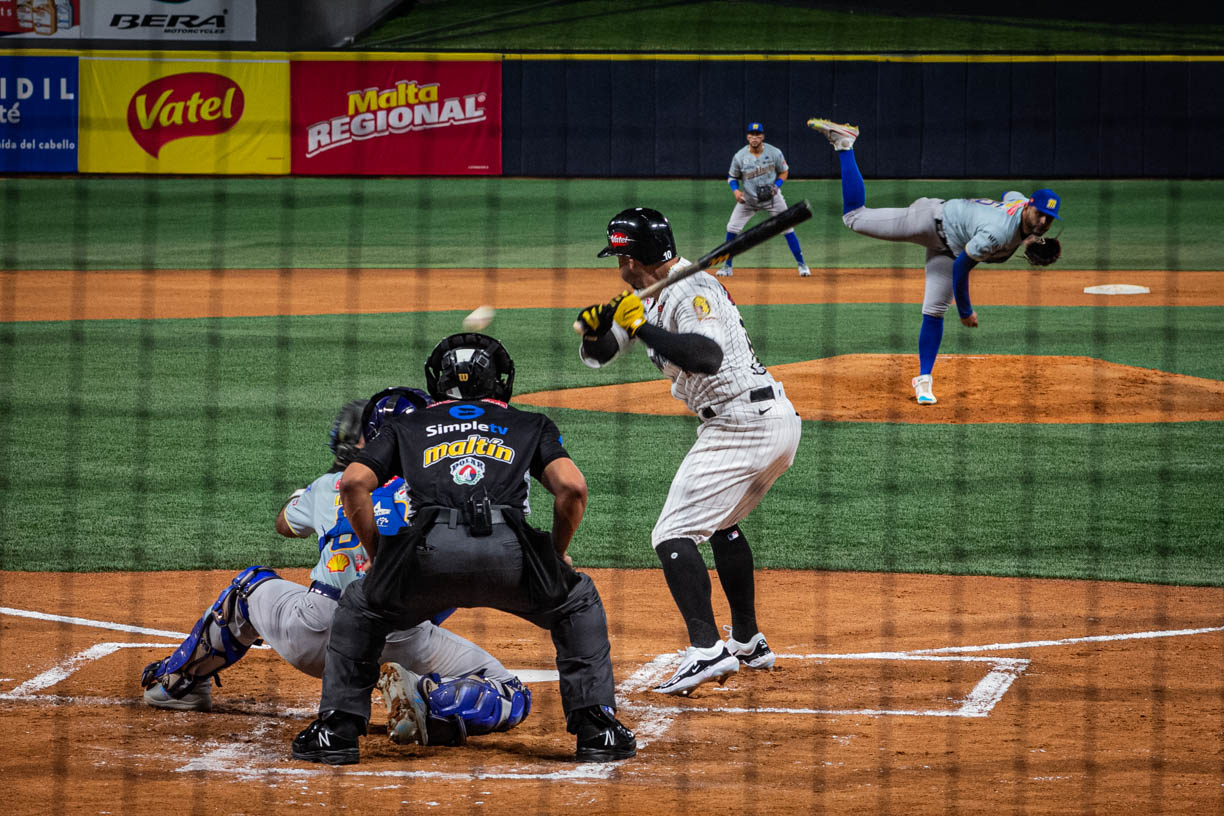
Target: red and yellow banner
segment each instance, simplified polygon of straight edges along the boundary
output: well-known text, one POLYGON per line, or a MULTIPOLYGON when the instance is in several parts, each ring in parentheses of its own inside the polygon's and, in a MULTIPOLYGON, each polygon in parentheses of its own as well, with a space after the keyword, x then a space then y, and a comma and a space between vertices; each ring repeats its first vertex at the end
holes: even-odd
POLYGON ((292 170, 293 174, 396 175, 496 175, 501 173, 501 67, 498 61, 294 61, 291 66, 292 130, 292 170))
POLYGON ((141 60, 107 57, 83 57, 80 61, 80 134, 79 167, 81 172, 227 174, 285 174, 289 172, 289 68, 287 60, 262 59, 253 54, 232 62, 225 55, 193 56, 189 59, 141 60))

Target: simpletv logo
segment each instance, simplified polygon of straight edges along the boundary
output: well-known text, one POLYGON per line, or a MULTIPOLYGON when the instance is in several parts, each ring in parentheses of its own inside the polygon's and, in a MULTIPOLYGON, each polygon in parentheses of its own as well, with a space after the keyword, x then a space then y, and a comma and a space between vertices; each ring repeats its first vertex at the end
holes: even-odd
POLYGON ((199 72, 178 74, 160 78, 141 87, 130 100, 127 113, 128 127, 135 141, 150 155, 157 158, 161 148, 170 141, 191 136, 217 135, 228 131, 241 119, 245 104, 243 92, 235 81, 223 75, 199 72))

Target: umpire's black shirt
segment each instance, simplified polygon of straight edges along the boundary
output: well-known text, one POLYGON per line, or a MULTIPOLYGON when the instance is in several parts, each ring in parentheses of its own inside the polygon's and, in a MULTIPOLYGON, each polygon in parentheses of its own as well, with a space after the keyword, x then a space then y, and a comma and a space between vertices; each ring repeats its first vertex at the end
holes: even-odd
POLYGON ((462 508, 470 498, 483 498, 486 492, 491 503, 525 508, 528 496, 527 473, 538 480, 549 463, 558 458, 569 458, 555 423, 542 414, 523 411, 493 399, 438 402, 425 409, 394 417, 360 450, 354 461, 372 469, 381 483, 397 475, 404 477, 411 501, 410 513, 420 507, 435 506, 462 508))

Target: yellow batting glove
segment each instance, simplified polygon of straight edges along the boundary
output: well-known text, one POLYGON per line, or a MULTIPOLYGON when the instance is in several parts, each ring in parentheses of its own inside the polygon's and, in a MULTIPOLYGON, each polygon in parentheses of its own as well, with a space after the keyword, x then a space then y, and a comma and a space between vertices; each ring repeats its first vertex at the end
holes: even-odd
POLYGON ((578 319, 585 328, 584 338, 591 340, 596 340, 602 337, 610 330, 613 323, 612 316, 615 308, 610 304, 597 304, 586 308, 580 314, 578 319))
POLYGON ((612 302, 616 304, 613 318, 616 323, 626 329, 631 337, 636 335, 636 331, 646 322, 645 310, 641 300, 637 295, 626 290, 612 302))

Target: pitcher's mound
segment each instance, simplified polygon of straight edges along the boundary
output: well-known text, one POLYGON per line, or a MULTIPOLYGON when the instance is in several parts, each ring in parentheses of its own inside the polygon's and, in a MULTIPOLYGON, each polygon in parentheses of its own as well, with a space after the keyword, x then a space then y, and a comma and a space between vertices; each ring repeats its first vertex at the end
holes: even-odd
MULTIPOLYGON (((934 373, 934 392, 940 402, 932 406, 917 406, 910 383, 918 368, 916 355, 853 354, 770 367, 805 420, 876 422, 991 423, 1067 423, 1224 421, 1224 382, 1112 363, 1093 358, 1065 356, 940 355, 934 373)), ((691 413, 670 395, 670 382, 660 381, 539 392, 515 397, 515 402, 531 405, 658 415, 685 415, 691 413)))

